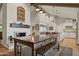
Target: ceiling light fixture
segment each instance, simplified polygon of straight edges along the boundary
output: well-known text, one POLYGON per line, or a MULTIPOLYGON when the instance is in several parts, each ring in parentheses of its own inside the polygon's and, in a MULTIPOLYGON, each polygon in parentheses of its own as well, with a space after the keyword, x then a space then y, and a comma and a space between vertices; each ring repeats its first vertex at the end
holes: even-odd
POLYGON ((38 8, 35 9, 36 11, 40 11, 40 9, 38 8))
POLYGON ((43 15, 46 15, 46 12, 43 12, 43 15))
POLYGON ((39 13, 43 13, 43 10, 40 10, 39 13))

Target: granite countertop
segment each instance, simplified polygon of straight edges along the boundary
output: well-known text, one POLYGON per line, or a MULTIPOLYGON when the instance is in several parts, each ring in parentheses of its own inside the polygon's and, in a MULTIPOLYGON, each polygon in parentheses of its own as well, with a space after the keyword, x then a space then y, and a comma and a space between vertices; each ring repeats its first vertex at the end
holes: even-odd
POLYGON ((43 35, 41 36, 33 36, 21 37, 15 37, 13 38, 18 39, 30 42, 37 43, 50 38, 52 38, 50 37, 56 38, 52 36, 43 35))

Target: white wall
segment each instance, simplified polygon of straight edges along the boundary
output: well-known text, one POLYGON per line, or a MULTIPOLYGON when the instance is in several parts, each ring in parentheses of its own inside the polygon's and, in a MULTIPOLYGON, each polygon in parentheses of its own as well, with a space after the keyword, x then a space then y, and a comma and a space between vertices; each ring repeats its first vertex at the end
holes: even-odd
POLYGON ((0 12, 0 24, 2 24, 2 14, 3 10, 1 9, 4 7, 1 7, 0 12))
POLYGON ((44 15, 39 13, 40 20, 40 24, 47 25, 47 27, 53 27, 53 30, 46 29, 48 30, 46 31, 55 32, 56 28, 56 26, 55 22, 51 22, 56 19, 52 16, 52 17, 47 16, 49 15, 44 15))
MULTIPOLYGON (((46 31, 55 32, 56 28, 56 26, 55 22, 52 22, 53 19, 54 21, 54 17, 48 17, 47 15, 39 14, 41 13, 34 11, 36 10, 32 10, 31 15, 32 26, 33 25, 38 24, 47 25, 49 28, 49 26, 53 26, 54 28, 52 29, 55 29, 50 31, 48 28, 46 31)), ((40 30, 41 32, 41 29, 40 30)))
POLYGON ((76 10, 78 11, 77 14, 77 23, 78 21, 77 28, 78 26, 77 30, 78 28, 76 35, 77 33, 77 44, 79 44, 79 8, 76 10))
POLYGON ((12 3, 14 4, 10 3, 10 5, 8 2, 7 7, 7 18, 4 20, 8 20, 5 22, 7 22, 6 27, 7 25, 6 31, 7 29, 6 34, 7 35, 6 39, 3 40, 7 42, 3 42, 4 44, 8 44, 9 46, 8 45, 9 50, 11 48, 13 48, 13 44, 10 43, 9 36, 14 36, 14 32, 26 32, 27 36, 31 34, 31 28, 12 28, 10 27, 10 23, 18 23, 17 20, 17 7, 20 6, 24 7, 25 11, 25 20, 24 24, 26 24, 31 25, 30 16, 30 4, 26 4, 18 3, 12 3))
POLYGON ((40 18, 37 12, 33 11, 31 11, 31 19, 32 25, 39 24, 40 18))
POLYGON ((73 26, 73 27, 76 31, 76 23, 74 23, 73 24, 72 19, 68 19, 60 18, 57 20, 59 20, 59 24, 57 24, 57 28, 59 28, 57 30, 60 34, 60 40, 61 40, 65 37, 70 37, 75 38, 76 37, 75 32, 73 32, 75 33, 71 32, 70 33, 62 31, 65 29, 65 26, 70 26, 68 25, 73 26))
POLYGON ((3 15, 2 17, 3 21, 3 38, 1 43, 6 47, 7 47, 8 49, 9 45, 7 42, 7 4, 3 4, 3 9, 2 7, 3 13, 2 11, 3 15))

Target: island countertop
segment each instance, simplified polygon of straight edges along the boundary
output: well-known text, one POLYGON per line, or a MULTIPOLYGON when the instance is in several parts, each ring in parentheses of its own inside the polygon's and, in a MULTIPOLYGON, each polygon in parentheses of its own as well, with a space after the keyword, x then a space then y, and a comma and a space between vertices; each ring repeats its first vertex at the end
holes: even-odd
POLYGON ((52 36, 44 35, 42 36, 33 36, 21 37, 14 37, 13 39, 23 40, 26 41, 31 42, 35 44, 36 43, 43 42, 41 41, 47 40, 53 38, 55 39, 57 37, 52 36))
MULTIPOLYGON (((57 36, 42 35, 41 36, 39 35, 39 36, 33 36, 33 35, 32 36, 27 36, 27 37, 15 37, 13 38, 14 39, 14 54, 17 55, 16 51, 17 52, 17 48, 16 48, 18 44, 17 43, 19 43, 20 44, 20 46, 25 46, 25 45, 31 47, 31 50, 32 50, 32 54, 34 56, 34 55, 37 55, 37 53, 36 53, 39 47, 42 48, 42 47, 40 47, 41 45, 40 43, 44 44, 43 43, 46 44, 44 46, 49 46, 50 48, 54 46, 53 44, 56 44, 57 43, 57 36), (51 40, 54 40, 52 43, 51 40), (49 44, 50 44, 50 47, 49 44), (47 43, 46 42, 47 41, 47 43), (48 45, 47 44, 48 44, 48 45), (52 44, 52 45, 51 44, 52 44), (40 46, 39 46, 40 45, 40 46), (37 49, 37 50, 36 50, 37 49)), ((43 49, 44 50, 44 49, 43 49)))

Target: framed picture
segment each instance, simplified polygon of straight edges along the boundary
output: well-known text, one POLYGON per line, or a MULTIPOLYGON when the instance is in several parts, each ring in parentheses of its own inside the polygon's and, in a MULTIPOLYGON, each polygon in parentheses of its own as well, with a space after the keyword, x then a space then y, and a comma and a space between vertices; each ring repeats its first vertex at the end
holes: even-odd
POLYGON ((17 21, 25 22, 25 9, 23 7, 19 6, 18 8, 17 6, 17 21))

